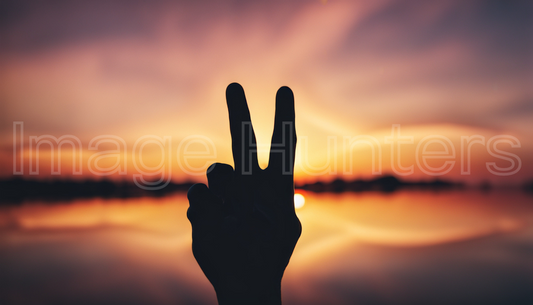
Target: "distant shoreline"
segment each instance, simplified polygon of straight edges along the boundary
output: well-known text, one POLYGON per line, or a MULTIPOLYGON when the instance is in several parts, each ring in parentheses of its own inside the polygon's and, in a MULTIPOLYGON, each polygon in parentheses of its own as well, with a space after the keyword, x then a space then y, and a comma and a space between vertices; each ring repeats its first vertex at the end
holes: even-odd
MULTIPOLYGON (((60 201, 67 201, 75 199, 98 198, 124 198, 147 197, 160 197, 179 192, 186 192, 195 182, 176 183, 170 182, 166 187, 155 191, 143 190, 133 183, 107 180, 84 180, 80 181, 70 180, 29 180, 18 178, 0 180, 0 204, 18 204, 24 201, 38 200, 47 202, 60 201)), ((375 179, 367 180, 350 180, 336 179, 330 182, 319 182, 303 184, 296 184, 295 189, 318 193, 366 192, 370 191, 388 193, 400 190, 427 190, 440 191, 461 190, 471 188, 463 183, 436 179, 432 181, 406 182, 392 176, 384 176, 375 179)), ((522 185, 522 190, 533 193, 533 181, 522 185)), ((490 184, 486 183, 477 188, 486 192, 494 189, 490 184)))
POLYGON ((170 182, 167 186, 159 190, 153 191, 143 190, 133 183, 123 181, 99 180, 84 180, 80 181, 72 180, 54 180, 46 181, 15 178, 16 179, 0 180, 0 204, 14 204, 28 200, 55 201, 66 201, 75 199, 94 198, 124 198, 147 197, 160 197, 177 192, 185 192, 194 184, 193 182, 179 183, 174 183, 170 182))

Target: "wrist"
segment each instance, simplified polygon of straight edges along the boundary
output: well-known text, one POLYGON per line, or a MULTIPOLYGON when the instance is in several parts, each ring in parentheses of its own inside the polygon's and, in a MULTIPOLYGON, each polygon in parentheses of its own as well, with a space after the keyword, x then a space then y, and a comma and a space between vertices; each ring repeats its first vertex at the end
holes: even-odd
POLYGON ((246 291, 240 292, 224 290, 216 290, 217 298, 219 305, 281 305, 281 290, 279 286, 276 288, 272 288, 262 287, 260 289, 253 291, 246 291))

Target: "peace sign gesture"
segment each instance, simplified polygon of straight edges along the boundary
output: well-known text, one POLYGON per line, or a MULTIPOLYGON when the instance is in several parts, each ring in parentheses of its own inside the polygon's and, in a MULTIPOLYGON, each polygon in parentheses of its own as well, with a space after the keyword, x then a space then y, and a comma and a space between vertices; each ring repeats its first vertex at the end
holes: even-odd
POLYGON ((294 100, 292 91, 287 87, 280 88, 277 93, 274 129, 268 167, 263 170, 258 166, 256 141, 243 88, 238 83, 232 83, 227 87, 226 96, 229 114, 233 156, 235 169, 226 164, 216 163, 208 167, 207 174, 209 188, 203 184, 195 184, 188 192, 190 206, 187 213, 193 229, 193 253, 201 268, 216 290, 218 300, 220 305, 231 304, 281 304, 280 288, 282 276, 301 233, 301 225, 294 211, 294 186, 293 175, 295 148, 296 144, 294 100))

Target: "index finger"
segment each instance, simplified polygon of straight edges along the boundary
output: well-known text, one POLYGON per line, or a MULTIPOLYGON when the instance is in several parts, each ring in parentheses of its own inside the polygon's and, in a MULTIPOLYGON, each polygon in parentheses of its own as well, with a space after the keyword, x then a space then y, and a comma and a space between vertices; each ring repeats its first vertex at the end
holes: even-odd
POLYGON ((244 91, 240 84, 236 83, 232 83, 227 87, 226 92, 227 105, 229 114, 230 125, 230 129, 232 140, 232 148, 235 170, 236 175, 248 175, 259 169, 257 158, 257 149, 256 140, 244 91))

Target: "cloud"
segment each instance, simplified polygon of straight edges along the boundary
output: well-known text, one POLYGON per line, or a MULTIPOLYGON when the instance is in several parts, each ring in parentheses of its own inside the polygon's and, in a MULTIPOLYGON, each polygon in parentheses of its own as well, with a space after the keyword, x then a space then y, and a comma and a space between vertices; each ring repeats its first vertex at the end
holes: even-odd
MULTIPOLYGON (((98 0, 84 3, 67 1, 45 6, 38 1, 2 1, 0 64, 0 92, 1 106, 0 141, 8 146, 12 137, 12 121, 24 121, 30 134, 75 134, 87 140, 98 134, 117 134, 132 141, 145 134, 170 135, 178 140, 190 134, 202 134, 219 143, 229 143, 224 95, 225 86, 234 81, 241 82, 246 90, 259 141, 269 142, 271 134, 275 92, 281 85, 288 85, 294 90, 297 101, 297 126, 300 134, 320 139, 337 132, 347 135, 386 129, 397 123, 415 125, 453 124, 522 133, 531 128, 531 123, 521 119, 529 106, 511 105, 531 94, 532 69, 530 35, 533 21, 527 17, 532 7, 528 2, 387 0, 377 1, 275 1, 216 1, 210 2, 98 0)), ((220 150, 230 152, 229 145, 220 144, 220 150)))

